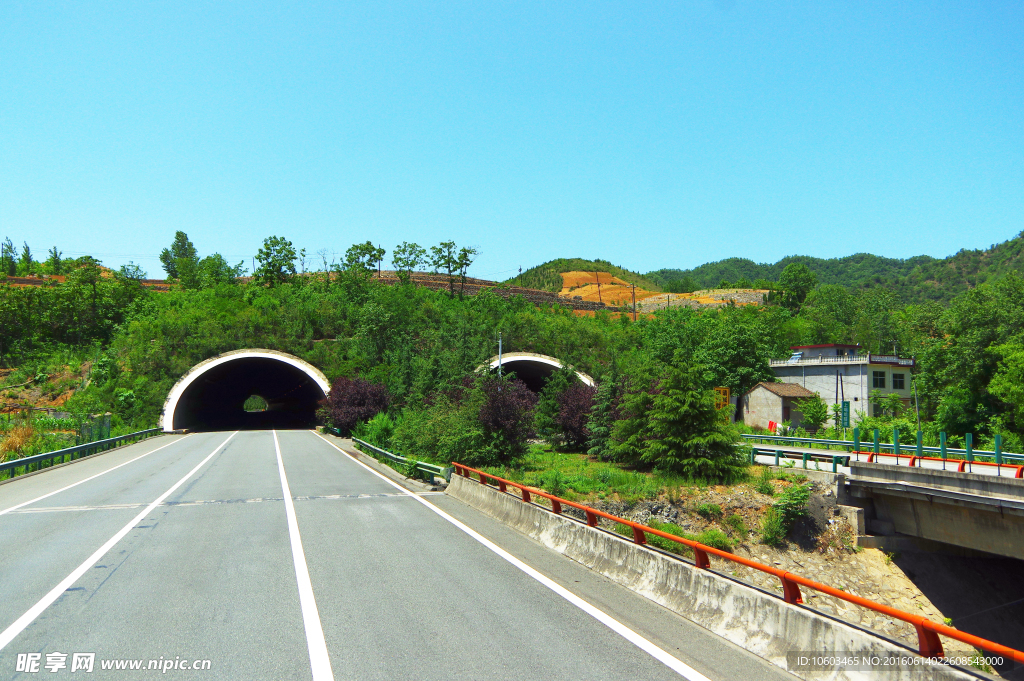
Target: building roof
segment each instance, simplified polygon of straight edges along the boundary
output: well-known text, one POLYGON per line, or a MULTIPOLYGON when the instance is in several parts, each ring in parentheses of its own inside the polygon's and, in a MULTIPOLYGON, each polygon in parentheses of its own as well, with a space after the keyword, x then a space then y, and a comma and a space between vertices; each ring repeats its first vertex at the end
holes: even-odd
POLYGON ((791 350, 813 349, 828 348, 844 348, 853 349, 860 348, 860 344, 849 345, 851 344, 820 344, 816 345, 812 345, 790 346, 791 350))
POLYGON ((760 382, 751 389, 748 393, 761 387, 778 396, 786 398, 803 398, 812 397, 815 393, 798 384, 792 383, 778 383, 760 382))

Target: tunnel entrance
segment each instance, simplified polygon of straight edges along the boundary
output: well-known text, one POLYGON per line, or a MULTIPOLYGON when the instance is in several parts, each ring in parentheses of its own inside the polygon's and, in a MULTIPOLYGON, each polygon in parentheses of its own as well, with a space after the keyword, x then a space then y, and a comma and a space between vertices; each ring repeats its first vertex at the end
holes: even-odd
POLYGON ((315 425, 317 408, 326 397, 329 387, 326 377, 315 367, 294 356, 271 350, 255 349, 229 352, 207 360, 195 366, 174 385, 166 401, 162 418, 163 430, 168 431, 185 429, 194 431, 307 428, 315 425))
MULTIPOLYGON (((501 360, 502 371, 506 373, 514 373, 533 393, 540 393, 548 379, 564 365, 556 358, 535 353, 515 352, 502 355, 501 360)), ((589 376, 580 372, 575 372, 580 381, 589 386, 594 386, 596 382, 589 376)), ((490 360, 486 366, 491 369, 497 369, 500 359, 496 356, 490 360)))

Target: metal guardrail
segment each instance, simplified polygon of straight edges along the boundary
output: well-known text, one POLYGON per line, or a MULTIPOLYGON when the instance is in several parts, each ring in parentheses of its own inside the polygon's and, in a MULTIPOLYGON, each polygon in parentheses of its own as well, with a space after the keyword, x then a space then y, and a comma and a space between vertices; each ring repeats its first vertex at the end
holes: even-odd
MULTIPOLYGON (((454 471, 454 467, 446 467, 415 460, 392 453, 357 438, 352 438, 353 442, 357 444, 361 449, 368 449, 370 454, 376 458, 400 465, 408 477, 422 477, 432 483, 435 476, 443 478, 446 482, 450 482, 451 476, 454 471)), ((323 431, 336 435, 341 435, 337 429, 324 426, 323 431)))
POLYGON ((787 452, 782 450, 753 446, 750 451, 750 464, 756 463, 756 455, 775 456, 775 466, 780 466, 780 459, 784 459, 796 461, 802 461, 802 467, 807 470, 809 461, 820 462, 831 463, 833 473, 838 473, 838 466, 848 467, 851 458, 849 454, 840 455, 828 453, 819 454, 808 452, 787 452))
POLYGON ((83 444, 63 449, 22 458, 0 463, 0 472, 11 471, 11 478, 16 475, 16 469, 26 467, 25 473, 29 472, 29 467, 33 464, 38 464, 35 470, 41 470, 43 462, 50 461, 52 466, 54 460, 61 459, 60 464, 87 456, 98 450, 107 450, 118 446, 128 440, 136 438, 140 439, 163 431, 159 427, 129 434, 83 444))
POLYGON ((579 504, 522 484, 513 482, 452 461, 456 474, 472 480, 471 474, 478 476, 480 484, 489 486, 488 480, 494 481, 502 493, 510 486, 519 490, 521 501, 531 503, 533 495, 548 499, 552 505, 551 512, 561 515, 563 505, 583 511, 589 526, 596 527, 598 516, 631 527, 634 543, 642 545, 647 543, 646 535, 650 534, 688 546, 694 553, 694 568, 711 569, 710 554, 778 577, 782 581, 784 602, 796 605, 803 603, 800 585, 914 625, 919 639, 919 653, 925 658, 943 658, 943 648, 938 633, 980 649, 992 652, 1024 664, 1024 652, 1016 650, 927 619, 920 615, 905 612, 768 565, 674 535, 579 504))
POLYGON ((1024 454, 1010 453, 999 451, 927 446, 919 444, 899 444, 856 439, 852 441, 794 437, 770 435, 742 434, 743 438, 749 441, 758 441, 766 444, 793 445, 801 444, 811 447, 820 447, 824 448, 834 446, 842 447, 848 452, 854 453, 858 452, 867 453, 866 447, 877 448, 876 453, 887 450, 908 458, 912 456, 923 458, 924 452, 941 454, 939 458, 958 460, 962 457, 972 463, 975 457, 991 458, 996 463, 1002 463, 1006 460, 1016 460, 1024 464, 1024 454))

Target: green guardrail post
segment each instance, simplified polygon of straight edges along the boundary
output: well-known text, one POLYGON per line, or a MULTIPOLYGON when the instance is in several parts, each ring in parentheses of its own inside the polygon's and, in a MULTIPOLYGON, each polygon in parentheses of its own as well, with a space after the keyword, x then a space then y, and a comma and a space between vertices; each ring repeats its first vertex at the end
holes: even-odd
MULTIPOLYGON (((918 430, 916 436, 916 456, 920 459, 923 455, 923 434, 921 430, 918 430)), ((918 465, 920 466, 920 462, 918 465)))
POLYGON ((756 453, 754 448, 750 448, 750 464, 754 464, 755 462, 756 457, 756 453))
POLYGON ((946 467, 947 453, 947 436, 944 431, 940 431, 940 454, 943 461, 943 471, 946 467))
POLYGON ((873 431, 873 451, 875 455, 880 454, 879 429, 875 428, 873 431))
POLYGON ((853 448, 856 453, 859 461, 860 439, 860 430, 858 426, 853 429, 853 448))
POLYGON ((899 440, 899 431, 896 427, 893 430, 893 446, 894 452, 896 459, 896 465, 900 464, 899 463, 899 457, 901 452, 899 440))
POLYGON ((1002 454, 1001 453, 1001 435, 997 433, 994 436, 994 447, 995 461, 997 465, 997 476, 1001 475, 1002 454))
POLYGON ((832 471, 833 473, 837 473, 838 461, 839 461, 841 457, 833 454, 832 459, 832 471))
POLYGON ((779 466, 780 458, 781 454, 782 454, 781 450, 775 450, 775 460, 774 464, 777 468, 779 466))
POLYGON ((974 460, 973 451, 973 437, 971 433, 965 433, 965 444, 966 454, 967 460, 970 466, 970 472, 973 472, 973 468, 972 465, 974 460))
POLYGON ((806 452, 805 451, 802 455, 802 464, 804 469, 807 469, 808 459, 809 461, 810 454, 806 452))

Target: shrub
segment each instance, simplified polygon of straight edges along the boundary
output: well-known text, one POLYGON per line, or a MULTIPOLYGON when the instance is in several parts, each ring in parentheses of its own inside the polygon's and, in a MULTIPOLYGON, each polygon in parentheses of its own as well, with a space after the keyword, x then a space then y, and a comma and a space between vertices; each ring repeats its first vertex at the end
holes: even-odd
POLYGON ((767 467, 762 467, 756 480, 753 486, 756 492, 769 496, 774 496, 775 491, 770 482, 774 477, 773 471, 767 467))
POLYGON ((695 506, 695 512, 706 519, 711 520, 722 518, 723 513, 721 508, 718 504, 702 503, 695 506))
POLYGON ((735 533, 741 537, 746 537, 748 530, 741 516, 737 514, 732 514, 724 520, 725 524, 732 529, 735 533))
POLYGON ((789 531, 795 521, 807 512, 806 506, 810 495, 810 485, 792 485, 782 493, 772 507, 779 513, 782 519, 785 532, 789 531))
POLYGON ((359 422, 369 420, 381 412, 386 411, 390 403, 390 398, 385 387, 360 378, 351 379, 343 377, 335 380, 331 388, 327 401, 327 409, 331 423, 341 431, 342 435, 349 435, 359 422))
POLYGON ((698 534, 695 538, 696 541, 710 547, 725 551, 731 551, 733 545, 731 540, 720 530, 716 528, 710 528, 698 534))
POLYGON ((589 435, 588 426, 596 388, 577 382, 557 395, 558 410, 556 421, 565 438, 567 445, 576 450, 586 445, 589 435))
POLYGON ((489 459, 491 464, 503 464, 520 457, 526 452, 528 439, 533 435, 533 410, 538 398, 521 380, 508 376, 502 377, 488 376, 481 379, 480 384, 483 400, 478 413, 478 419, 488 440, 489 459))
POLYGON ((782 544, 787 533, 782 516, 774 507, 768 510, 761 522, 761 537, 764 544, 771 546, 778 546, 782 544))
POLYGON ((380 412, 368 421, 358 424, 353 432, 353 436, 366 441, 374 445, 383 449, 389 449, 395 429, 396 425, 395 421, 385 412, 380 412))

